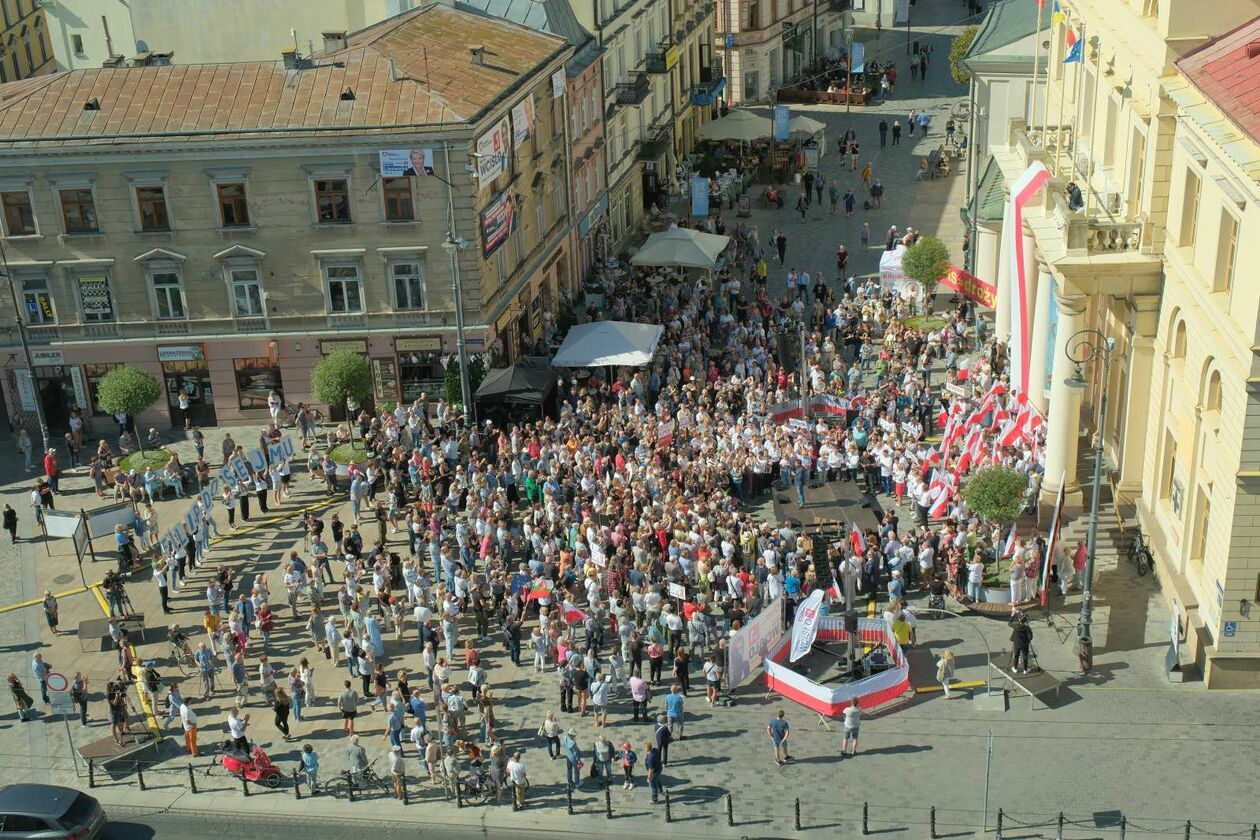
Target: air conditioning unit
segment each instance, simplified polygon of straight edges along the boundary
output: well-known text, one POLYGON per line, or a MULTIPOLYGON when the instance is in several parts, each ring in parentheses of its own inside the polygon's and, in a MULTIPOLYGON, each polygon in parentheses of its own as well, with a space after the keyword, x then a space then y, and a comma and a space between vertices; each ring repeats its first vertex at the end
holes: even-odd
POLYGON ((1104 196, 1106 209, 1108 213, 1117 214, 1121 211, 1121 196, 1119 192, 1107 192, 1104 196))

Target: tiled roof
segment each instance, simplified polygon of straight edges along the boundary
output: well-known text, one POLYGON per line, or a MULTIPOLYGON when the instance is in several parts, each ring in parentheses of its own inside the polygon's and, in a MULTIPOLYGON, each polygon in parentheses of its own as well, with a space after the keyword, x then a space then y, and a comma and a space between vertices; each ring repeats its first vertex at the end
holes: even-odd
POLYGON ((1260 142, 1260 16, 1212 40, 1181 57, 1176 63, 1196 87, 1227 116, 1255 141, 1260 142))
POLYGON ((187 139, 198 133, 231 137, 253 134, 322 133, 332 131, 370 132, 393 127, 476 121, 484 110, 534 70, 568 48, 562 39, 506 21, 432 4, 398 15, 349 36, 346 49, 314 56, 310 67, 286 70, 282 61, 155 67, 110 68, 70 71, 0 86, 0 147, 13 138, 40 139, 52 142, 74 138, 114 142, 155 137, 187 139), (483 64, 474 63, 469 46, 485 47, 483 64), (84 110, 91 99, 99 103, 99 110, 84 110), (348 88, 354 99, 340 98, 348 88), (391 59, 397 79, 391 81, 391 59))

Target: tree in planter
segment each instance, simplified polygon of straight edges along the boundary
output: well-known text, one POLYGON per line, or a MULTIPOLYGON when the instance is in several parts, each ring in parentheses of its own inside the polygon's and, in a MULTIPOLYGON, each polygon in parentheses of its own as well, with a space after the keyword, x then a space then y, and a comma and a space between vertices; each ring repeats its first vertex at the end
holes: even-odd
POLYGON ((936 286, 941 277, 945 276, 949 269, 950 259, 948 248, 939 238, 924 235, 908 248, 902 259, 902 271, 908 277, 918 282, 924 290, 925 304, 925 311, 929 313, 933 311, 936 286))
MULTIPOLYGON (((154 404, 163 394, 162 387, 155 377, 139 369, 124 364, 113 368, 99 382, 97 401, 101 408, 112 414, 122 413, 133 418, 141 412, 154 404)), ((142 436, 137 433, 135 439, 140 451, 144 452, 142 436)))
POLYGON ((963 63, 963 58, 971 47, 979 28, 973 25, 965 28, 952 42, 949 55, 949 59, 951 75, 956 82, 965 85, 970 83, 970 73, 963 63))
MULTIPOLYGON (((447 402, 451 405, 462 405, 463 401, 458 355, 454 354, 448 358, 444 371, 444 383, 447 402)), ((480 355, 473 355, 468 358, 468 373, 470 394, 474 395, 485 377, 489 369, 485 358, 480 355)))
MULTIPOLYGON (((361 354, 351 351, 338 351, 324 357, 315 367, 311 380, 313 393, 318 400, 331 406, 346 405, 351 401, 361 404, 372 392, 371 374, 366 360, 361 354)), ((353 436, 353 417, 348 417, 350 429, 353 436)))
POLYGON ((1028 486, 1027 477, 1014 469, 1002 466, 994 466, 980 469, 969 477, 963 489, 963 498, 974 513, 990 523, 1010 523, 1017 519, 1023 507, 1025 493, 1028 486))

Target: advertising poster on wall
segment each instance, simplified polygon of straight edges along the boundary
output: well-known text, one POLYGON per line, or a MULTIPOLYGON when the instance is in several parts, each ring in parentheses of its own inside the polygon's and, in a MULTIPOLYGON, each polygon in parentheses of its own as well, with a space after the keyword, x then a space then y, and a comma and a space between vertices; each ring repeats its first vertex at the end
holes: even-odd
POLYGON ((434 160, 432 147, 420 149, 405 149, 379 150, 379 161, 381 177, 401 177, 434 175, 434 160))
POLYGON ((497 178, 507 167, 507 157, 511 152, 511 134, 509 119, 505 116, 477 140, 476 151, 478 156, 477 165, 477 175, 482 184, 497 178))
POLYGON ((535 113, 533 95, 529 94, 512 109, 513 143, 518 146, 533 135, 535 121, 535 113))
POLYGON ((514 201, 506 190, 496 195, 482 212, 480 217, 483 242, 483 255, 489 257, 503 244, 513 231, 516 223, 514 201))
POLYGON ((562 97, 565 93, 566 79, 565 70, 561 69, 554 72, 551 78, 553 99, 562 97))

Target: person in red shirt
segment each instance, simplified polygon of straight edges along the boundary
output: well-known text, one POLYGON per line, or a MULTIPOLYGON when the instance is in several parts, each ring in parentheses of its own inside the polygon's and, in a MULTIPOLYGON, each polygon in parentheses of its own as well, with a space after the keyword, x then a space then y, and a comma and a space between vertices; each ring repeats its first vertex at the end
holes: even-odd
POLYGON ((59 493, 59 475, 60 471, 59 460, 55 449, 49 448, 44 458, 44 469, 52 492, 59 493))

